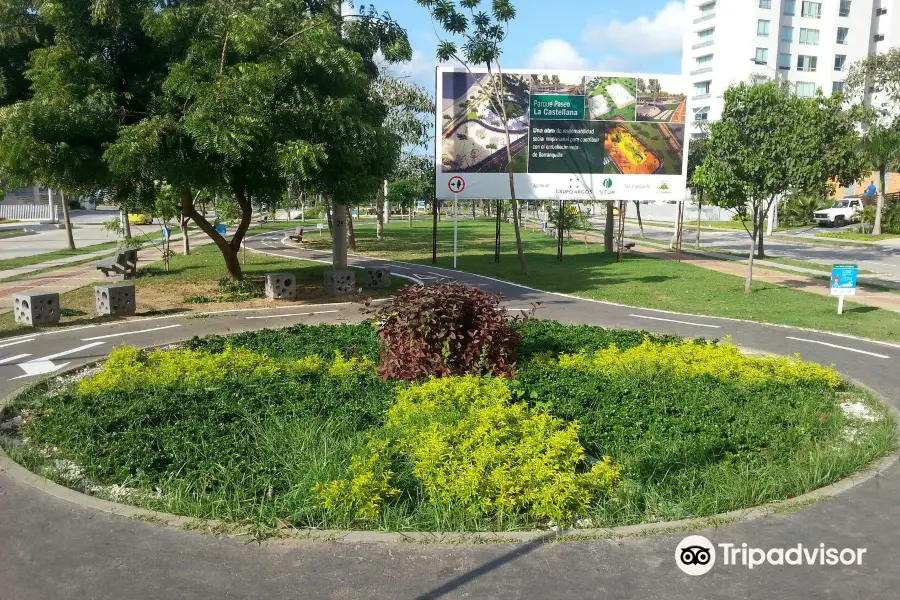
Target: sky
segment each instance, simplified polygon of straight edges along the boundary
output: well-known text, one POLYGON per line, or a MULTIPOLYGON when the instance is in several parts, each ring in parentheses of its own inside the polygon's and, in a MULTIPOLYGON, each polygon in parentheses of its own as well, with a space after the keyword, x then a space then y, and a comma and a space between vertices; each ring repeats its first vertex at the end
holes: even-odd
MULTIPOLYGON (((680 74, 684 2, 669 0, 633 0, 612 2, 603 0, 512 0, 518 15, 511 24, 509 37, 503 46, 501 64, 504 69, 531 68, 637 72, 665 74, 680 74)), ((434 88, 435 53, 438 39, 427 9, 420 6, 413 0, 368 0, 380 11, 386 11, 406 30, 414 51, 412 62, 392 68, 394 72, 408 76, 412 81, 430 90, 434 88)), ((489 8, 490 0, 482 0, 483 6, 489 8)))

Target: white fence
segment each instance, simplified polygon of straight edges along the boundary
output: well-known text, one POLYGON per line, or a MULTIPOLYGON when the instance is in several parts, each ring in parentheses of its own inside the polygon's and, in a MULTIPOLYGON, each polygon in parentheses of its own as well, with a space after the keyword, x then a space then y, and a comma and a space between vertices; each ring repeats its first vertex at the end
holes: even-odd
POLYGON ((56 206, 53 207, 52 216, 49 204, 0 204, 0 217, 9 220, 36 221, 58 221, 57 214, 58 210, 56 206))

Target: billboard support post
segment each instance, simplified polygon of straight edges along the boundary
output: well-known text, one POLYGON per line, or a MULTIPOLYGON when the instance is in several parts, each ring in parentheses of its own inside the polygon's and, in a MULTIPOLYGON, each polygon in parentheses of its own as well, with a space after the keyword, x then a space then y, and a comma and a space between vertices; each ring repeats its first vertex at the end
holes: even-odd
POLYGON ((563 259, 564 233, 564 227, 563 225, 565 222, 564 218, 565 202, 561 197, 559 200, 559 207, 557 229, 557 242, 558 246, 557 250, 557 259, 560 263, 563 259))
POLYGON ((456 269, 457 267, 458 243, 458 194, 454 194, 454 230, 453 253, 453 268, 456 269))

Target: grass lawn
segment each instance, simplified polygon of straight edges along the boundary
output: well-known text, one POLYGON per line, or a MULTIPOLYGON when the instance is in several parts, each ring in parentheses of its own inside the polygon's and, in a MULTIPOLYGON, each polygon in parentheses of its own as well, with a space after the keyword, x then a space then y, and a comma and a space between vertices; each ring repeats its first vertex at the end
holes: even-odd
POLYGON ((876 235, 850 231, 844 231, 840 232, 834 232, 820 233, 816 234, 816 238, 827 238, 856 241, 867 241, 872 242, 900 238, 900 234, 884 234, 876 235))
MULTIPOLYGON (((687 264, 630 254, 620 263, 602 253, 602 247, 572 239, 567 246, 563 263, 556 262, 556 241, 538 232, 524 232, 523 239, 530 276, 519 275, 515 254, 514 233, 511 225, 503 225, 501 264, 493 264, 493 222, 485 218, 459 222, 459 269, 544 289, 635 306, 751 320, 827 330, 883 340, 900 341, 900 314, 847 301, 843 315, 836 315, 835 299, 764 283, 754 283, 754 292, 748 296, 743 293, 743 278, 711 271, 687 264)), ((420 222, 409 228, 400 224, 389 225, 385 241, 375 241, 372 227, 357 227, 359 254, 431 264, 431 226, 420 222)), ((452 221, 440 223, 438 267, 452 268, 452 221)), ((328 248, 326 237, 322 242, 313 239, 312 247, 328 248)))
POLYGON ((34 232, 28 231, 21 229, 0 229, 0 239, 9 238, 21 237, 25 236, 34 235, 34 232))

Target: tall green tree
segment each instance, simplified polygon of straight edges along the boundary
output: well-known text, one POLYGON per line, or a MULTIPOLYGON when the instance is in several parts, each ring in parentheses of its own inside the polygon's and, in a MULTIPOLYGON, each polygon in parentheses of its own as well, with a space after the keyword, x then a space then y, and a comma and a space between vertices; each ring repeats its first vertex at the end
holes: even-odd
POLYGON ((900 119, 886 125, 872 110, 861 111, 861 124, 862 134, 859 140, 859 149, 869 168, 878 173, 878 192, 872 233, 879 236, 882 232, 882 225, 887 177, 888 172, 900 169, 900 119))
POLYGON ((703 137, 691 141, 689 148, 687 179, 688 187, 693 194, 698 207, 698 211, 696 231, 696 248, 700 249, 701 224, 704 195, 708 182, 705 170, 701 167, 708 153, 708 149, 709 143, 708 138, 703 137))
MULTIPOLYGON (((366 12, 357 22, 344 24, 332 5, 295 1, 262 3, 252 0, 208 0, 204 2, 168 6, 145 15, 145 27, 157 43, 179 59, 171 64, 151 114, 140 122, 120 130, 118 139, 105 153, 115 173, 128 177, 142 177, 166 182, 179 190, 182 211, 217 245, 232 279, 244 278, 237 255, 251 221, 253 203, 266 204, 282 196, 289 184, 296 189, 309 189, 313 184, 331 200, 370 196, 393 167, 401 141, 383 125, 389 109, 371 88, 378 72, 373 56, 380 50, 389 61, 410 56, 406 36, 390 19, 366 12), (195 189, 228 193, 239 205, 241 218, 230 240, 219 234, 194 205, 195 189)), ((345 222, 345 213, 335 213, 334 220, 345 222)), ((340 246, 346 267, 346 241, 340 246)), ((340 252, 335 252, 336 268, 340 268, 340 252)))
POLYGON ((798 98, 782 87, 771 82, 751 85, 742 83, 727 90, 722 118, 711 125, 707 156, 699 169, 704 179, 704 188, 714 204, 732 209, 743 217, 748 217, 751 225, 745 227, 751 239, 745 293, 751 293, 753 266, 764 217, 776 199, 792 190, 813 193, 828 193, 835 181, 843 183, 855 181, 863 172, 863 163, 856 151, 856 132, 852 118, 843 111, 841 96, 825 98, 820 94, 813 98, 798 98))
MULTIPOLYGON (((527 270, 521 236, 519 206, 516 194, 512 151, 507 110, 509 94, 519 91, 512 88, 504 77, 500 62, 501 45, 506 39, 510 24, 516 16, 516 9, 510 0, 491 0, 489 8, 482 8, 482 0, 416 0, 418 4, 429 9, 433 19, 450 39, 440 40, 437 51, 437 58, 443 62, 454 60, 470 69, 470 65, 484 65, 488 71, 488 77, 481 80, 481 84, 497 109, 504 127, 511 207, 515 234, 518 264, 522 274, 527 274, 527 270)), ((497 230, 495 236, 495 263, 500 261, 500 224, 498 211, 497 230)))

